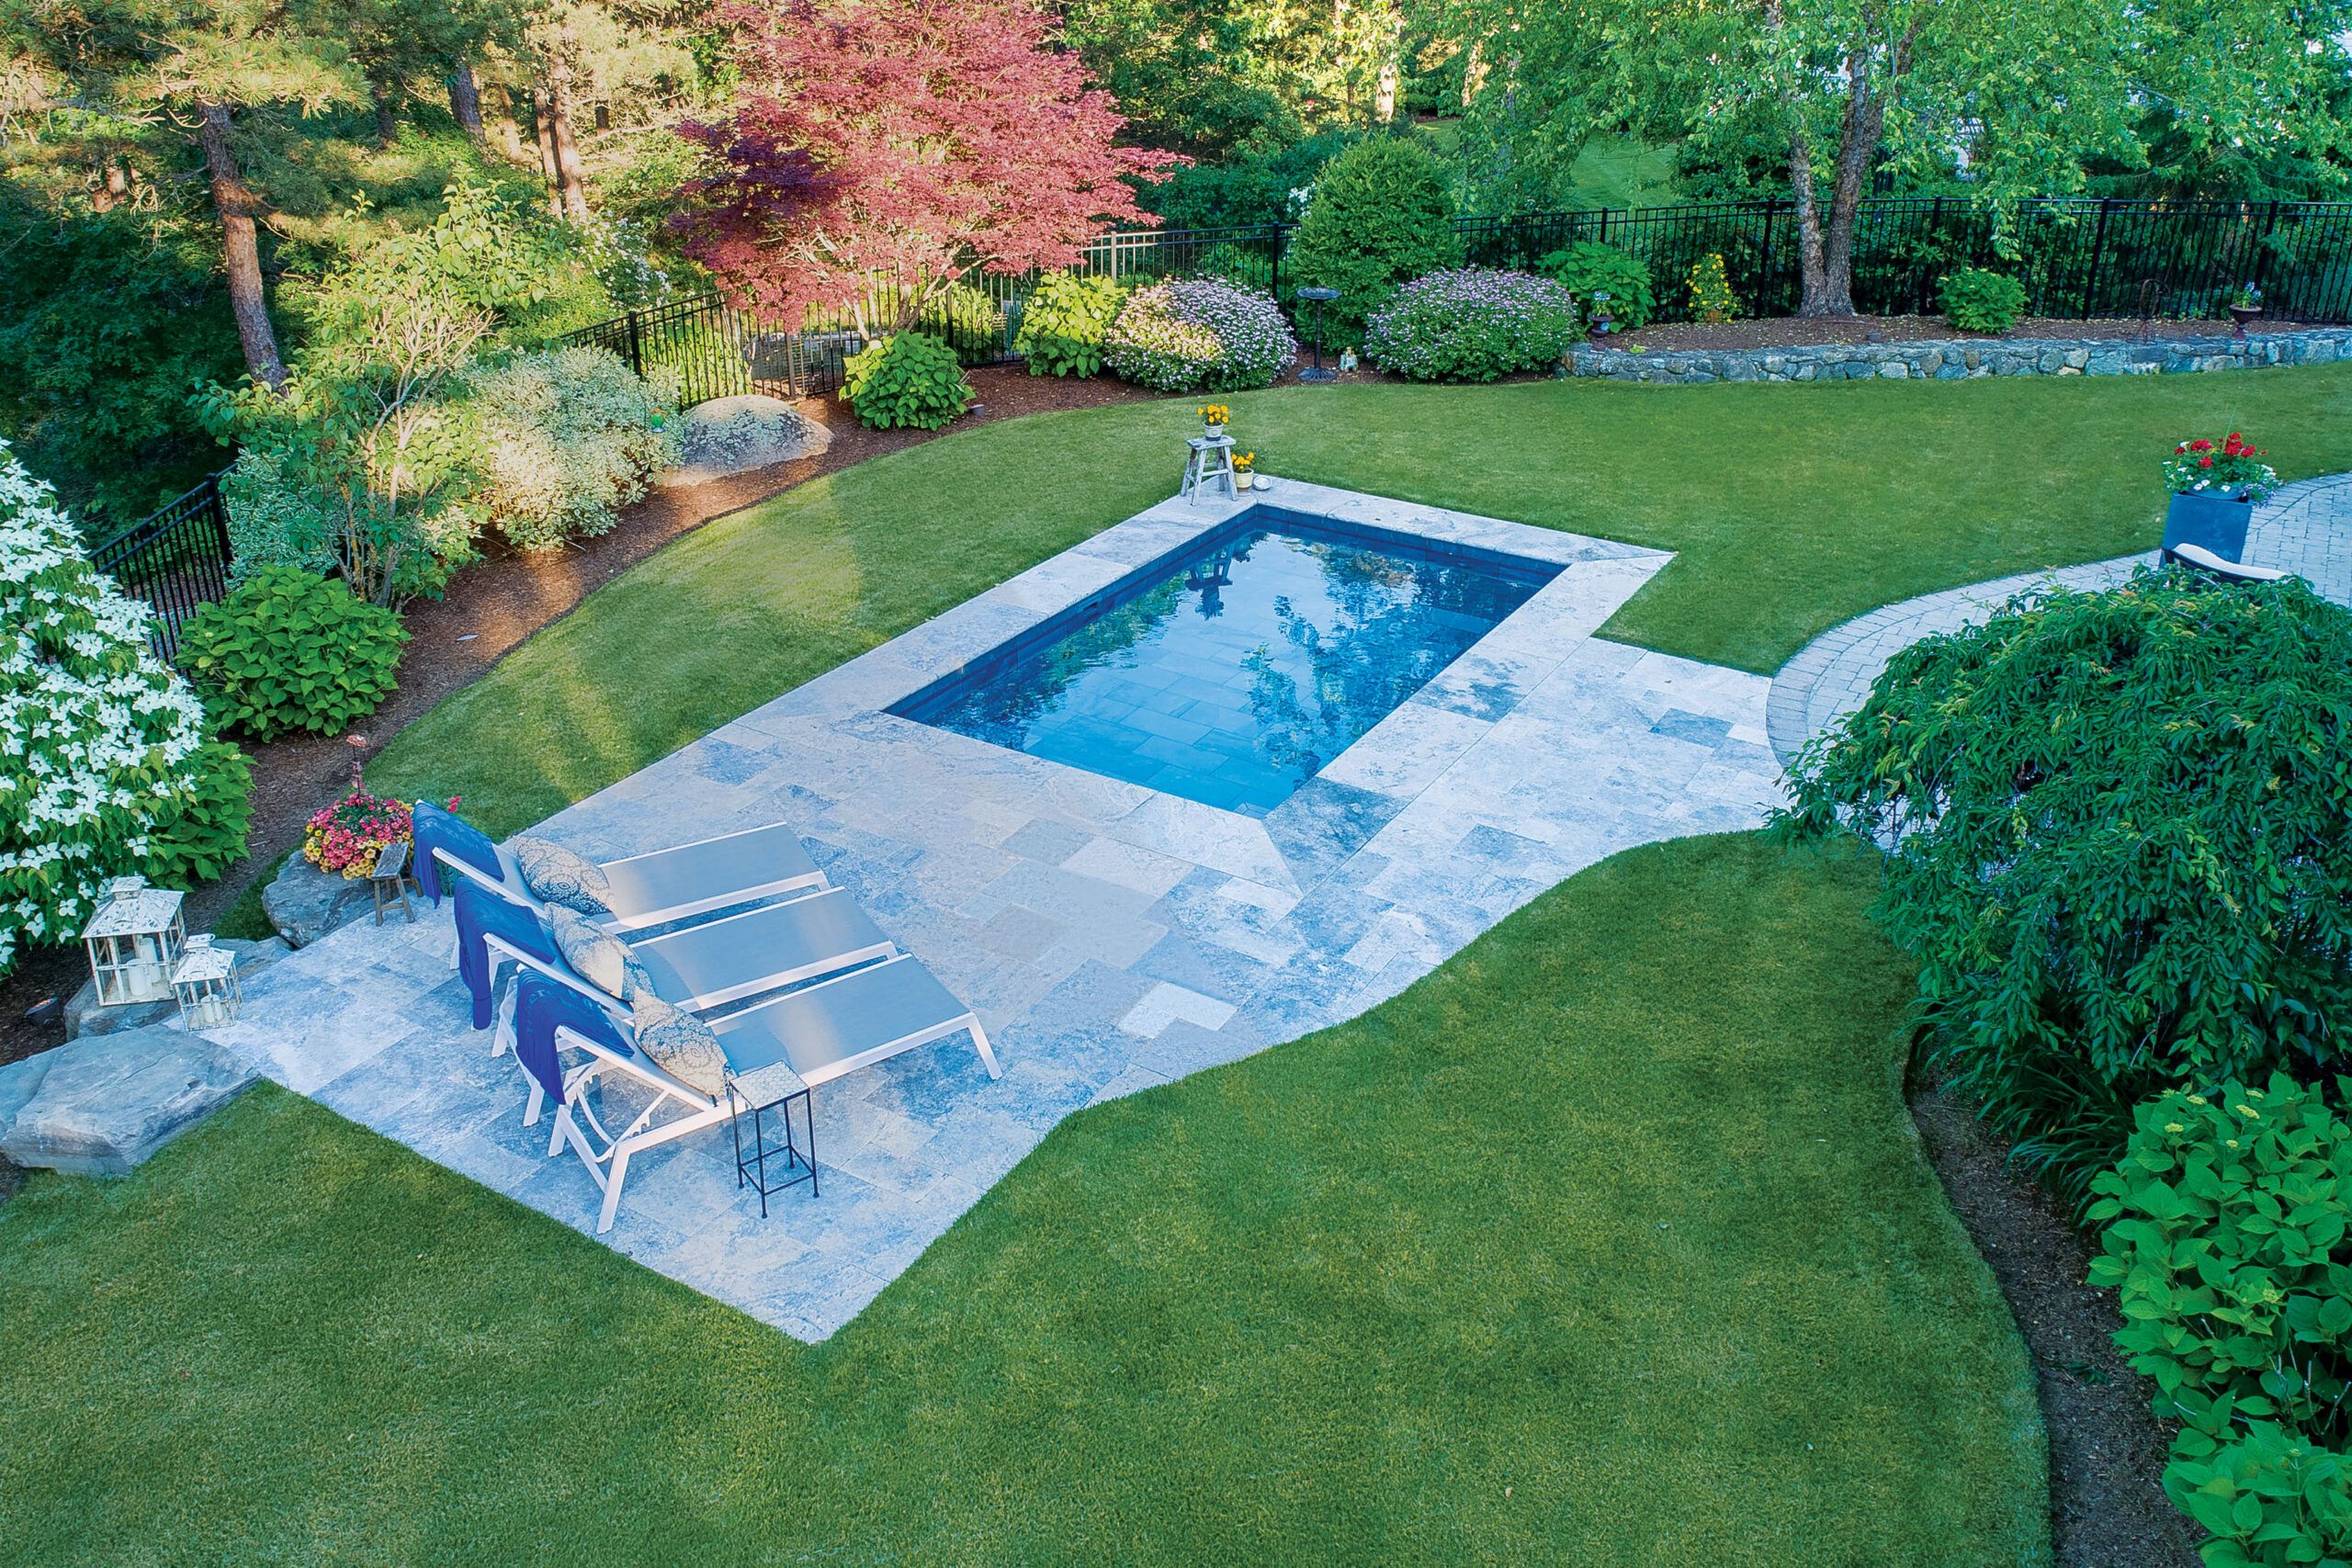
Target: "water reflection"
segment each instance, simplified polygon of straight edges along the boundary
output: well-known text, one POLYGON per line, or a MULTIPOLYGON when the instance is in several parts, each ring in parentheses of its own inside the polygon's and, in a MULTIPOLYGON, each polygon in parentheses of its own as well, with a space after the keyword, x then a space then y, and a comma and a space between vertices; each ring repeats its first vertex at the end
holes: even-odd
POLYGON ((1228 808, 1261 813, 1277 804, 1532 595, 1538 582, 1458 560, 1432 560, 1315 536, 1263 529, 1201 557, 1136 597, 1077 627, 1029 658, 945 698, 921 717, 959 733, 1228 808))

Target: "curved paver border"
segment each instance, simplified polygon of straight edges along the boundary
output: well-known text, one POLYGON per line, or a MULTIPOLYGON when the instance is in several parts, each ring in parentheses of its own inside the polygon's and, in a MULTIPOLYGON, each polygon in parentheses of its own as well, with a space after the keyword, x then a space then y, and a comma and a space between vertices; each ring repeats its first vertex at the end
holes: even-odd
MULTIPOLYGON (((1860 705, 1894 654, 1919 638, 1979 621, 2017 592, 2048 582, 2089 589, 2113 582, 2156 556, 2150 552, 2061 569, 2021 573, 1884 605, 1837 626, 1808 643, 1775 674, 1767 705, 1767 728, 1772 750, 1785 768, 1807 740, 1860 705)), ((2248 536, 2245 560, 2301 575, 2326 598, 2352 604, 2352 473, 2301 480, 2281 488, 2258 507, 2248 536)))

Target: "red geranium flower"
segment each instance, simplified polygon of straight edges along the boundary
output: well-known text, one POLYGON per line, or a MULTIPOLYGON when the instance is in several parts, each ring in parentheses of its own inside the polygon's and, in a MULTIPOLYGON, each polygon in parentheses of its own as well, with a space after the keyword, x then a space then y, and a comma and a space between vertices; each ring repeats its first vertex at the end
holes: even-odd
POLYGON ((2199 438, 2189 443, 2188 450, 2199 452, 2209 452, 2212 450, 2214 444, 2208 439, 2199 438))
POLYGON ((2213 465, 2213 459, 2211 456, 2200 458, 2199 465, 2200 468, 2211 468, 2213 465))

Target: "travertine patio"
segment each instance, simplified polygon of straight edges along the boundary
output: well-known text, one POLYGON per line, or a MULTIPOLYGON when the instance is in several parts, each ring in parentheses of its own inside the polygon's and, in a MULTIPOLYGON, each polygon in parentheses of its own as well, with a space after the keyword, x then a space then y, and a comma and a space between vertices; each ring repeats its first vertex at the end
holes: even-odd
MULTIPOLYGON (((1538 893, 1610 853, 1656 839, 1756 827, 1779 795, 1762 678, 1597 639, 1595 630, 1670 558, 1624 545, 1287 481, 1269 499, 1281 507, 1559 563, 1565 570, 1473 649, 1266 817, 1246 817, 1001 749, 881 711, 930 681, 1227 520, 1237 505, 1164 502, 752 713, 550 819, 540 830, 601 858, 782 819, 889 934, 978 1009, 1005 1068, 992 1082, 960 1039, 916 1051, 816 1091, 822 1196, 797 1189, 761 1220, 755 1197, 738 1191, 724 1133, 675 1144, 638 1161, 608 1242, 630 1257, 808 1340, 839 1329, 1069 1112, 1240 1057, 1352 1016, 1408 986, 1538 893)), ((469 1027, 444 910, 410 927, 352 925, 260 976, 236 1024, 215 1033, 283 1084, 578 1229, 592 1231, 598 1193, 573 1157, 545 1158, 546 1129, 521 1126, 522 1077, 469 1027)))

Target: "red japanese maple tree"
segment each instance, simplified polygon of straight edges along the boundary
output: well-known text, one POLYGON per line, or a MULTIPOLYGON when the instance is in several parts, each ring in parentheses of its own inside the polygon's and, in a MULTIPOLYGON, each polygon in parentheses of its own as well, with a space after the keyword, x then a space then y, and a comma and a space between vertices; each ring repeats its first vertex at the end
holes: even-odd
POLYGON ((1151 225, 1122 175, 1163 178, 1177 156, 1113 144, 1125 121, 1108 93, 1089 85, 1077 56, 1051 50, 1049 19, 1027 0, 732 0, 717 13, 734 36, 745 85, 723 120, 682 126, 682 134, 708 151, 718 169, 687 186, 686 246, 739 303, 795 323, 814 305, 847 309, 864 331, 894 330, 976 268, 1009 274, 1075 264, 1088 241, 1113 225, 1151 225))

